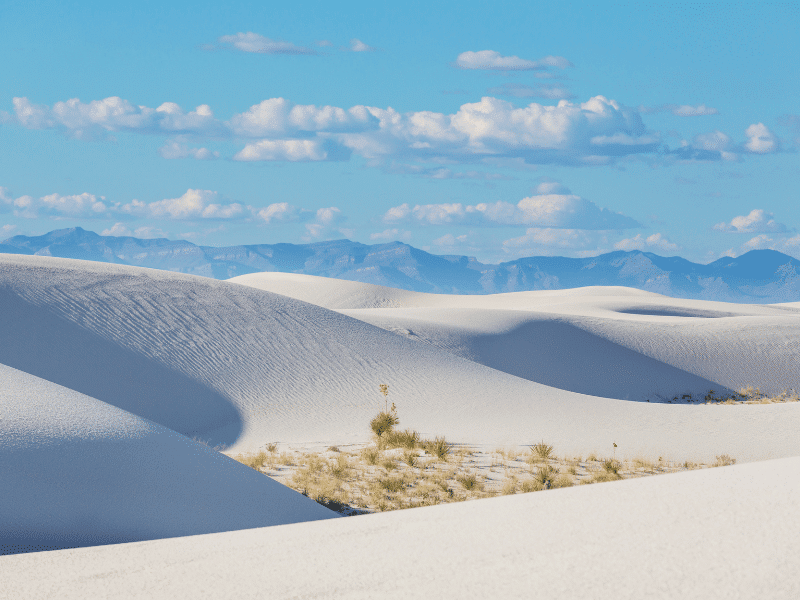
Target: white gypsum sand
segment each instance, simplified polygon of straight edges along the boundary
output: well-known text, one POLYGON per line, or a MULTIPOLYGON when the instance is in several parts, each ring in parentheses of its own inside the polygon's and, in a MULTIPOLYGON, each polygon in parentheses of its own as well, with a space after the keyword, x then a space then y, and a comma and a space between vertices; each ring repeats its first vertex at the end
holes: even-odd
POLYGON ((598 581, 597 597, 647 597, 646 581, 656 581, 653 596, 714 597, 711 591, 768 589, 780 598, 796 581, 780 575, 796 553, 797 523, 784 514, 798 499, 797 459, 752 462, 800 455, 800 403, 700 406, 681 397, 753 385, 771 394, 797 386, 800 313, 792 306, 753 306, 674 299, 621 287, 462 297, 420 294, 349 282, 263 273, 226 282, 141 268, 44 257, 0 255, 0 360, 7 375, 0 383, 4 407, 0 413, 0 478, 14 477, 13 511, 0 511, 0 532, 22 523, 38 523, 47 547, 93 545, 77 507, 99 506, 93 532, 115 532, 104 543, 269 525, 273 506, 294 514, 283 523, 336 515, 269 479, 190 440, 194 438, 232 454, 257 451, 271 441, 306 449, 366 442, 369 421, 384 405, 377 384, 386 383, 404 427, 459 443, 499 447, 547 441, 562 456, 610 455, 615 442, 617 458, 709 463, 723 453, 739 460, 737 466, 348 519, 0 558, 13 597, 97 595, 97 584, 108 594, 153 595, 156 581, 164 594, 219 597, 240 588, 246 598, 257 585, 262 596, 370 597, 389 588, 400 595, 479 597, 493 594, 523 597, 540 588, 566 598, 598 581), (757 570, 742 575, 740 560, 726 550, 742 545, 742 538, 752 541, 744 553, 757 570), (249 490, 285 490, 287 502, 258 502, 249 490), (28 460, 19 448, 46 444, 51 449, 42 461, 28 460), (186 491, 197 498, 196 511, 177 516, 186 491), (546 584, 528 565, 551 565, 546 584), (400 574, 379 572, 375 561, 400 567, 400 574), (72 524, 68 535, 52 528, 59 518, 72 524), (786 558, 767 563, 758 558, 768 550, 786 558), (573 577, 575 564, 588 565, 585 577, 573 577), (136 536, 124 531, 127 519, 137 523, 136 536), (752 545, 755 530, 770 538, 752 545), (39 522, 42 506, 52 515, 39 522), (49 577, 30 578, 36 569, 49 577))
POLYGON ((4 571, 4 591, 12 598, 110 598, 186 599, 229 597, 244 598, 488 598, 593 598, 601 600, 764 598, 794 600, 800 592, 797 570, 800 553, 800 517, 796 508, 800 498, 800 457, 726 467, 333 520, 191 537, 0 558, 4 571))

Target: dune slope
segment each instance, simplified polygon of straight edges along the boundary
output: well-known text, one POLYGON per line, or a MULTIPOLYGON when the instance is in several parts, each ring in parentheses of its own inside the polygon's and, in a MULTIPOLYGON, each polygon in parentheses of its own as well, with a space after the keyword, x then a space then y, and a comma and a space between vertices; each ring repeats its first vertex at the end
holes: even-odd
POLYGON ((795 599, 800 593, 800 580, 796 577, 800 547, 800 516, 795 508, 800 500, 800 479, 788 475, 800 469, 800 457, 759 463, 512 496, 331 521, 202 536, 5 558, 7 592, 14 598, 214 598, 220 595, 242 598, 500 598, 695 599, 750 598, 795 599))
POLYGON ((76 392, 0 364, 0 554, 5 554, 136 541, 259 527, 335 517, 336 513, 232 460, 166 428, 76 392))

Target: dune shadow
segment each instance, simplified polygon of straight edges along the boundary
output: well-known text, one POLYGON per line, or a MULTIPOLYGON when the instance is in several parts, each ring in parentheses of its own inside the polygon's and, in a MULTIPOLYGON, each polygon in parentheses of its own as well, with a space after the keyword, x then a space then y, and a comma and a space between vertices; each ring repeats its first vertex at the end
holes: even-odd
POLYGON ((588 395, 619 399, 640 400, 666 399, 685 392, 707 392, 711 389, 721 392, 731 391, 724 386, 644 355, 562 321, 536 321, 526 323, 510 331, 499 334, 483 335, 472 340, 470 347, 475 361, 498 370, 552 387, 588 395))
POLYGON ((684 309, 669 307, 645 307, 632 308, 615 310, 614 312, 625 314, 653 316, 680 317, 703 318, 721 318, 735 316, 734 313, 701 309, 684 309))
POLYGON ((241 415, 225 397, 197 381, 97 335, 73 322, 58 316, 47 309, 28 303, 6 287, 0 286, 0 363, 87 395, 155 422, 214 447, 232 445, 241 434, 243 426, 241 415))

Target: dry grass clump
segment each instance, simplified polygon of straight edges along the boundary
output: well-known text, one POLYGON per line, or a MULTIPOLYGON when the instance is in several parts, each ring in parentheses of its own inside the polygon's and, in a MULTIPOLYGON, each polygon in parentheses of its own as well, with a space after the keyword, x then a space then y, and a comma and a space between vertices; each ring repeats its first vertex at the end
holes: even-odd
POLYGON ((716 467, 723 466, 727 466, 736 464, 736 459, 733 458, 726 454, 716 456, 716 462, 712 465, 716 467))
POLYGON ((432 440, 426 440, 422 445, 425 450, 442 461, 447 461, 453 447, 448 443, 444 437, 437 437, 432 440))
POLYGON ((795 402, 800 401, 800 396, 796 391, 787 389, 776 395, 770 395, 763 393, 758 387, 748 386, 733 392, 724 392, 718 393, 714 390, 709 390, 705 395, 695 396, 690 393, 674 397, 667 402, 676 402, 701 403, 722 405, 743 404, 765 404, 795 402))
POLYGON ((265 451, 261 451, 257 453, 243 454, 232 456, 235 460, 247 466, 259 471, 267 460, 268 457, 265 451))
POLYGON ((546 444, 543 441, 530 447, 533 454, 541 460, 546 460, 550 458, 553 451, 553 446, 546 444))

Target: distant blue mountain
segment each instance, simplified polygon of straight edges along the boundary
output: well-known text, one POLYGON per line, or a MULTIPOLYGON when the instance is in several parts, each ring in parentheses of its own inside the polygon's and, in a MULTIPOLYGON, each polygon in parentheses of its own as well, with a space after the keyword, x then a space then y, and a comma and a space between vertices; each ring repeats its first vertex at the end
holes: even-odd
POLYGON ((589 286, 626 286, 677 297, 743 302, 766 303, 800 301, 800 261, 774 250, 753 250, 735 259, 726 257, 704 266, 678 257, 662 257, 649 252, 617 251, 591 258, 531 257, 498 264, 483 264, 471 257, 434 255, 400 242, 372 245, 343 240, 303 244, 265 244, 222 247, 198 246, 187 241, 102 236, 78 227, 53 231, 41 236, 14 236, 0 243, 0 253, 63 257, 148 267, 223 279, 254 272, 271 271, 301 273, 358 281, 424 292, 476 294, 589 286))

